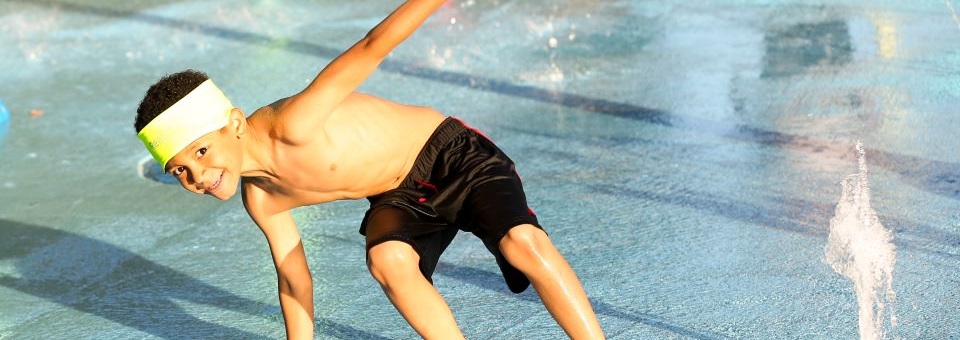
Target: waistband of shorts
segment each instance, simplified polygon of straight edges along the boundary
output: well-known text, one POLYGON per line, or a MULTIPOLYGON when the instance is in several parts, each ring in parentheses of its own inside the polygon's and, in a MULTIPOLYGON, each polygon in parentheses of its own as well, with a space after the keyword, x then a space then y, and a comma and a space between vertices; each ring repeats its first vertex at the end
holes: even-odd
POLYGON ((401 185, 402 187, 415 185, 417 180, 425 180, 429 179, 434 163, 441 152, 445 150, 448 143, 453 139, 465 132, 469 131, 462 121, 453 117, 447 117, 434 131, 425 144, 418 155, 410 172, 403 181, 401 185))

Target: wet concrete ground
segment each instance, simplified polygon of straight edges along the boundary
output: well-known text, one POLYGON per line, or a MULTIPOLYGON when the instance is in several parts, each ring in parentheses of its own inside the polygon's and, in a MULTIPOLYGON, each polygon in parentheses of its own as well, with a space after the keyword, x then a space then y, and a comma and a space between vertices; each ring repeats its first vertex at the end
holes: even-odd
MULTIPOLYGON (((824 258, 829 223, 840 195, 840 180, 858 169, 854 141, 864 141, 874 207, 896 246, 892 309, 898 324, 882 323, 889 339, 945 339, 960 337, 960 273, 955 269, 960 253, 960 157, 956 140, 960 30, 949 1, 718 1, 498 2, 451 1, 401 47, 360 90, 396 100, 435 107, 485 131, 518 162, 532 207, 581 277, 609 337, 615 339, 841 339, 858 337, 858 307, 852 282, 834 272, 824 258)), ((0 1, 0 98, 10 110, 10 122, 0 124, 0 339, 97 338, 281 338, 283 333, 272 267, 264 240, 236 200, 223 204, 141 176, 139 166, 146 155, 132 134, 133 111, 147 86, 163 74, 194 67, 210 73, 238 105, 249 111, 302 88, 318 69, 378 22, 395 4, 314 2, 72 1, 0 1)), ((315 280, 318 339, 403 339, 416 337, 367 274, 358 226, 367 204, 358 200, 296 210, 315 280)), ((441 259, 434 281, 455 312, 468 339, 555 339, 563 336, 532 292, 510 295, 480 242, 460 236, 441 259)))

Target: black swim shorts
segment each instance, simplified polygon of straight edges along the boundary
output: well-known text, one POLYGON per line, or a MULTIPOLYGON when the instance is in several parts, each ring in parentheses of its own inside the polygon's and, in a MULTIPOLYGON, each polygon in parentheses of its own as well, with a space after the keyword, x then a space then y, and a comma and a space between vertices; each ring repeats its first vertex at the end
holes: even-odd
POLYGON ((523 224, 529 224, 541 228, 533 211, 528 208, 525 196, 513 162, 486 137, 454 118, 447 118, 435 131, 419 154, 411 171, 398 188, 368 198, 370 204, 359 231, 367 238, 367 249, 387 241, 396 240, 410 244, 419 255, 421 272, 430 281, 440 255, 452 241, 459 230, 470 232, 479 237, 494 257, 510 290, 516 293, 524 291, 529 285, 528 279, 518 270, 508 263, 500 252, 499 242, 510 228, 523 224))

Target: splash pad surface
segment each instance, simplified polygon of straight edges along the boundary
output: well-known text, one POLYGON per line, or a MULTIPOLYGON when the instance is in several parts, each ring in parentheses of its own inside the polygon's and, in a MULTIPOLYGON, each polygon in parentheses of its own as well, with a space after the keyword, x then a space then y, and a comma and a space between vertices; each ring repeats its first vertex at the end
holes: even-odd
MULTIPOLYGON (((858 339, 860 311, 853 282, 834 271, 825 255, 830 223, 842 194, 841 180, 859 170, 855 141, 863 139, 873 209, 890 234, 897 255, 891 279, 897 325, 883 324, 887 338, 928 339, 960 337, 958 289, 960 162, 955 135, 960 123, 953 110, 960 96, 955 74, 960 31, 944 2, 834 1, 829 4, 761 0, 720 3, 610 1, 557 4, 550 2, 450 2, 400 48, 360 90, 402 102, 432 106, 482 129, 516 160, 532 207, 582 280, 608 336, 613 339, 858 339)), ((318 70, 393 8, 380 2, 265 1, 241 4, 219 1, 0 1, 0 83, 0 96, 10 110, 9 130, 0 147, 0 338, 279 338, 283 336, 273 268, 263 238, 236 201, 219 203, 154 179, 132 130, 133 112, 145 89, 160 76, 189 67, 209 72, 237 105, 248 111, 303 88, 318 70)), ((416 336, 380 292, 364 266, 363 240, 356 232, 367 202, 347 201, 295 211, 315 278, 318 338, 393 339, 416 336)), ((562 338, 562 334, 532 292, 510 295, 480 241, 460 236, 443 256, 434 279, 470 339, 562 338)))

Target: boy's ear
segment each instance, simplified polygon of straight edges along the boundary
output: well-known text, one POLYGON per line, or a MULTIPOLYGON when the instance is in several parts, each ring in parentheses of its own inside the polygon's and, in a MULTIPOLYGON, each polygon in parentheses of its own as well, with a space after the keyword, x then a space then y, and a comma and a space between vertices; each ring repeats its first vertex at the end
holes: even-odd
POLYGON ((238 108, 233 108, 230 113, 228 124, 235 133, 238 139, 245 133, 246 121, 245 116, 242 110, 238 108))

